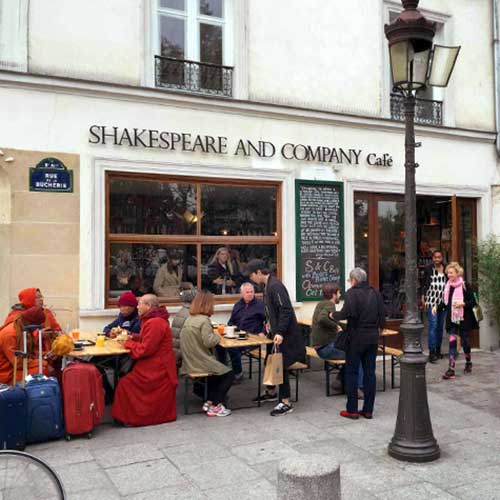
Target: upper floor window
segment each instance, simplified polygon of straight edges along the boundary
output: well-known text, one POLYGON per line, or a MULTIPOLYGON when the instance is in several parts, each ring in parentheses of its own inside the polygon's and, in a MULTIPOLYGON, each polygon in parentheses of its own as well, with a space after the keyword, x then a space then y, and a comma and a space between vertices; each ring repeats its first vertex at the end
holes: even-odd
POLYGON ((232 96, 232 87, 231 8, 231 0, 157 0, 157 29, 155 57, 157 86, 229 97, 232 96))

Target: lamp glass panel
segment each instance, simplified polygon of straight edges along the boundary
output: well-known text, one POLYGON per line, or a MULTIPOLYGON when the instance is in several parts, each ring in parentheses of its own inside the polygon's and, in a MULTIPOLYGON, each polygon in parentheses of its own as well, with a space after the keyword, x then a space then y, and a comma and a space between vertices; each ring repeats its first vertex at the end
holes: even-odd
POLYGON ((438 87, 445 87, 447 86, 461 47, 449 47, 436 45, 434 48, 434 52, 429 80, 430 85, 438 87))
POLYGON ((420 88, 426 85, 426 80, 428 67, 430 56, 430 49, 418 52, 411 51, 410 53, 412 57, 410 61, 410 66, 411 68, 410 75, 412 83, 412 88, 420 88))
POLYGON ((396 86, 406 86, 408 79, 408 44, 405 42, 399 42, 390 46, 391 69, 392 73, 393 83, 396 86))

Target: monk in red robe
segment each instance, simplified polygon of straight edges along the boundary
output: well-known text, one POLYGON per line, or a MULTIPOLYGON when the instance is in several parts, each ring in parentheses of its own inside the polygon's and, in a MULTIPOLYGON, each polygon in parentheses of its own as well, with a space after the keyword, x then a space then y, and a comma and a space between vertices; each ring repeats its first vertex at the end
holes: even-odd
POLYGON ((139 299, 138 310, 141 321, 141 330, 139 334, 128 335, 128 339, 124 341, 124 347, 130 350, 130 357, 136 361, 132 371, 125 376, 121 378, 116 389, 111 415, 117 421, 128 426, 142 426, 159 424, 176 420, 176 390, 178 382, 171 330, 168 320, 169 315, 165 307, 159 307, 159 302, 157 296, 148 294, 139 299))
MULTIPOLYGON (((45 320, 44 310, 40 307, 33 307, 19 313, 15 319, 0 327, 0 383, 7 384, 13 384, 15 351, 23 351, 24 347, 23 334, 22 335, 23 326, 43 324, 45 320)), ((27 333, 28 371, 29 374, 39 373, 39 363, 38 352, 35 339, 32 333, 27 333)), ((19 356, 17 366, 16 381, 21 381, 23 377, 23 367, 22 358, 19 356)), ((47 367, 44 361, 43 370, 47 375, 47 367)))

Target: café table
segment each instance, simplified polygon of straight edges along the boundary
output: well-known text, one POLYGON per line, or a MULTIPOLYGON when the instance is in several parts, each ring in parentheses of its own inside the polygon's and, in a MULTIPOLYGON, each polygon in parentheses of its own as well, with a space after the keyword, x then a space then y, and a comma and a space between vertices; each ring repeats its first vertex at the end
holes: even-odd
MULTIPOLYGON (((77 359, 113 357, 114 363, 114 377, 115 389, 118 382, 120 363, 120 358, 125 355, 129 354, 130 350, 124 348, 122 344, 115 339, 106 338, 103 347, 99 347, 95 344, 98 335, 97 332, 80 332, 79 341, 89 341, 93 343, 93 345, 85 345, 82 350, 73 350, 65 356, 66 358, 77 359)), ((94 364, 99 365, 99 359, 94 359, 94 364)))
POLYGON ((272 344, 273 340, 254 334, 247 334, 246 339, 233 338, 229 338, 223 335, 221 336, 221 340, 219 344, 222 348, 228 349, 233 348, 245 349, 249 350, 253 348, 258 348, 258 384, 257 391, 258 405, 260 408, 261 404, 260 398, 261 396, 262 374, 262 347, 268 344, 272 344))

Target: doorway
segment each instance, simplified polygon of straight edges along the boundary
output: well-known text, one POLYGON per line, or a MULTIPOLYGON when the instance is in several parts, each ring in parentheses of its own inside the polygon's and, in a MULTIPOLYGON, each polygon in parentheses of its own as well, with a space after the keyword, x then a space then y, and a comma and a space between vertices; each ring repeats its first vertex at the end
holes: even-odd
MULTIPOLYGON (((404 226, 404 197, 400 195, 357 192, 354 197, 355 253, 355 265, 367 270, 369 283, 379 290, 383 296, 387 318, 391 327, 398 328, 404 316, 405 303, 404 284, 405 277, 404 226)), ((432 262, 432 251, 442 250, 445 262, 458 261, 464 268, 465 274, 464 278, 477 291, 477 238, 476 199, 453 197, 417 196, 417 234, 418 264, 421 288, 424 268, 432 262)), ((478 331, 472 335, 473 347, 478 345, 478 331)))

